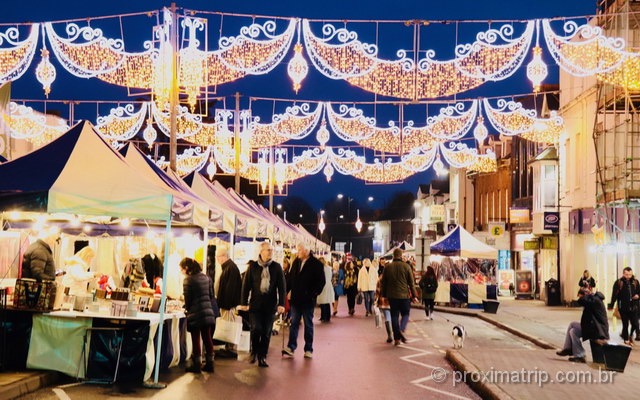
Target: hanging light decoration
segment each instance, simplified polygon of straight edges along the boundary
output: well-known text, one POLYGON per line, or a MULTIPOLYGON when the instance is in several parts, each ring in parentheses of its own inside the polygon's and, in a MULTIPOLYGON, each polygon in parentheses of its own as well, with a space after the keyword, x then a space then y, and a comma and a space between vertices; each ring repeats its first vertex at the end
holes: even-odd
POLYGON ((153 127, 151 118, 149 119, 145 128, 143 132, 143 137, 145 141, 149 147, 149 149, 152 149, 153 145, 153 144, 157 138, 157 132, 155 128, 153 127))
POLYGON ((205 53, 200 51, 198 47, 200 43, 196 36, 196 31, 204 29, 204 24, 201 20, 192 18, 185 18, 182 23, 184 28, 188 29, 188 46, 180 51, 179 73, 181 84, 184 88, 188 98, 188 103, 192 111, 196 104, 201 87, 206 86, 205 53))
POLYGON ((360 220, 359 213, 359 209, 357 209, 357 219, 355 223, 355 227, 357 231, 357 232, 361 232, 363 225, 362 221, 360 220))
POLYGON ((56 77, 56 70, 52 63, 50 62, 49 57, 49 52, 44 46, 41 50, 41 54, 42 58, 36 69, 36 72, 35 72, 37 80, 43 85, 44 93, 47 98, 50 93, 51 89, 51 85, 54 81, 56 77))
POLYGON ((474 136, 477 141, 479 146, 485 145, 484 144, 484 142, 488 135, 488 130, 485 125, 484 123, 484 119, 482 116, 478 116, 477 120, 477 124, 473 131, 474 136))
POLYGON ((326 144, 329 140, 330 136, 330 132, 328 130, 326 126, 326 120, 323 119, 323 120, 319 129, 316 135, 316 139, 319 143, 322 150, 324 150, 326 144))
POLYGON ((216 171, 216 165, 215 161, 213 157, 213 151, 210 157, 209 162, 209 163, 206 169, 206 173, 208 174, 209 180, 213 181, 216 171))
POLYGON ((158 27, 155 33, 158 38, 160 43, 158 51, 153 62, 153 76, 152 80, 153 90, 157 107, 161 110, 165 110, 170 100, 170 92, 173 79, 172 77, 173 55, 174 50, 169 37, 169 23, 171 23, 171 18, 165 15, 165 21, 162 25, 158 27))
POLYGON ((297 42, 294 47, 294 55, 289 63, 287 68, 287 72, 289 76, 293 82, 293 88, 296 93, 296 95, 301 87, 301 83, 307 75, 309 70, 308 64, 302 55, 302 46, 300 42, 300 22, 298 19, 297 24, 297 42))
POLYGON ((548 75, 548 70, 547 66, 542 59, 542 50, 539 44, 539 33, 540 29, 539 25, 539 21, 536 21, 536 45, 533 50, 533 59, 527 66, 526 72, 528 79, 532 82, 533 86, 533 90, 535 93, 539 92, 542 82, 548 75))
POLYGON ((284 159, 285 149, 276 149, 276 156, 277 160, 274 164, 274 184, 277 186, 279 193, 283 193, 284 189, 287 179, 287 166, 284 159))
POLYGON ((434 170, 438 176, 446 175, 448 171, 441 160, 440 154, 438 154, 435 161, 434 160, 433 166, 434 170))
POLYGON ((269 159, 268 149, 262 149, 259 154, 258 167, 258 172, 260 185, 263 191, 266 191, 269 183, 270 168, 269 163, 269 159))
POLYGON ((334 169, 332 165, 330 164, 326 164, 323 170, 324 175, 326 176, 327 182, 330 182, 332 177, 334 173, 334 169))
POLYGON ((318 230, 320 233, 322 235, 326 227, 325 223, 323 219, 323 217, 321 214, 320 219, 318 226, 318 230))

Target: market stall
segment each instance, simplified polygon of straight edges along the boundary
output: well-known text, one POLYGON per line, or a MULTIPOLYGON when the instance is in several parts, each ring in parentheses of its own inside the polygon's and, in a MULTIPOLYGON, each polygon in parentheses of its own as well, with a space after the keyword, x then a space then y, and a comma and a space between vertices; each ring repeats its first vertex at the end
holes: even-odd
POLYGON ((431 245, 430 263, 440 282, 436 295, 436 302, 455 304, 481 305, 483 300, 496 299, 496 263, 498 251, 494 248, 480 241, 462 227, 458 226, 446 235, 431 245))

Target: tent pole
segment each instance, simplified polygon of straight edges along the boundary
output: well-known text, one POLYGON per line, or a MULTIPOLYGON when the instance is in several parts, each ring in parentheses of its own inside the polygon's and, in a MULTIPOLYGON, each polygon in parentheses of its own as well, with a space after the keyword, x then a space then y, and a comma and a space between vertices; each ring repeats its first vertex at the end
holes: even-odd
POLYGON ((161 351, 164 320, 166 304, 167 273, 169 266, 169 252, 170 244, 171 222, 171 217, 167 218, 165 233, 164 263, 162 283, 162 291, 160 307, 159 325, 157 333, 158 337, 156 349, 153 385, 146 385, 146 387, 159 388, 165 388, 167 384, 160 383, 158 382, 159 374, 159 370, 161 359, 161 351))

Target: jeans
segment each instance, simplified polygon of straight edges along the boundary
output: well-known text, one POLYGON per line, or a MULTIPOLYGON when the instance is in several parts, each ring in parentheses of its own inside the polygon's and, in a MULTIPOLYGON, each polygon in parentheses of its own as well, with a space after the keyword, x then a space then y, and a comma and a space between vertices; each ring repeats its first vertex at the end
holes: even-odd
POLYGON ((374 297, 374 291, 362 291, 364 299, 365 309, 367 313, 372 314, 373 312, 372 308, 374 297))
POLYGON ((313 341, 314 329, 312 320, 314 309, 314 305, 299 306, 291 304, 291 321, 288 344, 289 348, 294 351, 297 347, 297 342, 300 320, 303 319, 304 323, 304 339, 305 343, 304 347, 304 351, 313 352, 313 341))
POLYGON ((274 316, 274 310, 257 310, 250 312, 251 330, 251 339, 252 353, 261 358, 266 358, 272 333, 274 316))
POLYGON ((581 326, 579 322, 574 321, 569 324, 565 338, 563 349, 567 350, 571 350, 574 357, 585 357, 585 350, 582 344, 582 335, 581 326))
POLYGON ((207 357, 208 356, 212 356, 214 353, 214 348, 212 339, 213 333, 213 326, 202 326, 204 327, 195 328, 191 331, 192 347, 192 353, 193 357, 201 357, 202 352, 201 339, 204 344, 207 357))
POLYGON ((395 340, 400 340, 404 337, 401 332, 405 330, 408 323, 410 311, 410 299, 390 299, 389 300, 391 316, 391 321, 395 340), (400 316, 402 316, 402 321, 398 321, 400 316))

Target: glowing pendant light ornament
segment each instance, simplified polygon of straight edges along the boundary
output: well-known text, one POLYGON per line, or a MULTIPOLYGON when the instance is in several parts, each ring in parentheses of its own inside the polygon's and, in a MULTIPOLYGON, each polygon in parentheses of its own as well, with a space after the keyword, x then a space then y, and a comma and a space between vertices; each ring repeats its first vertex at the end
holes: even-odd
POLYGON ((51 85, 54 81, 56 77, 56 70, 52 63, 49 60, 49 52, 44 46, 41 50, 42 59, 38 65, 35 72, 37 80, 43 85, 44 93, 47 98, 50 93, 51 89, 51 85))
POLYGON ((275 182, 274 182, 278 189, 279 193, 284 193, 284 188, 286 181, 286 176, 287 168, 286 164, 284 160, 284 149, 277 149, 277 160, 274 166, 274 178, 275 182))
POLYGON ((438 176, 444 175, 448 172, 444 165, 442 161, 441 162, 440 154, 438 154, 436 159, 433 164, 434 171, 435 171, 438 176))
POLYGON ((330 164, 326 164, 323 170, 324 175, 326 176, 327 182, 330 182, 332 177, 334 173, 334 169, 332 165, 330 164))
POLYGON ((153 127, 152 122, 153 121, 149 120, 146 127, 143 131, 143 138, 149 147, 150 150, 153 146, 153 144, 157 138, 157 132, 155 128, 153 127))
POLYGON ((357 219, 355 223, 355 227, 357 231, 357 232, 361 232, 363 225, 362 221, 360 220, 359 213, 359 208, 357 211, 357 219))
POLYGON ((533 50, 533 60, 527 65, 527 69, 526 71, 528 79, 532 82, 534 94, 540 91, 542 81, 547 77, 548 73, 548 69, 546 65, 543 61, 541 56, 542 50, 539 44, 539 34, 540 30, 539 21, 538 19, 536 22, 536 45, 533 50))
POLYGON ((209 163, 206 169, 206 173, 208 174, 209 180, 213 181, 216 171, 216 164, 212 154, 209 159, 209 163))
POLYGON ((296 45, 294 47, 294 55, 288 65, 287 70, 289 76, 293 82, 293 87, 296 93, 296 95, 301 87, 301 83, 307 75, 309 70, 308 64, 302 55, 302 46, 300 42, 300 21, 298 21, 297 32, 298 37, 296 45))
POLYGON ((330 137, 330 133, 326 127, 326 120, 323 119, 322 123, 321 121, 321 126, 318 131, 316 135, 316 139, 319 143, 322 150, 324 150, 325 146, 328 141, 330 137))
POLYGON ((484 142, 488 135, 488 130, 484 124, 484 119, 481 115, 477 119, 477 124, 473 131, 474 136, 477 141, 479 146, 484 145, 484 142))
POLYGON ((320 234, 324 234, 323 233, 326 227, 325 223, 323 219, 323 216, 321 215, 319 224, 318 225, 318 232, 319 230, 320 234))

